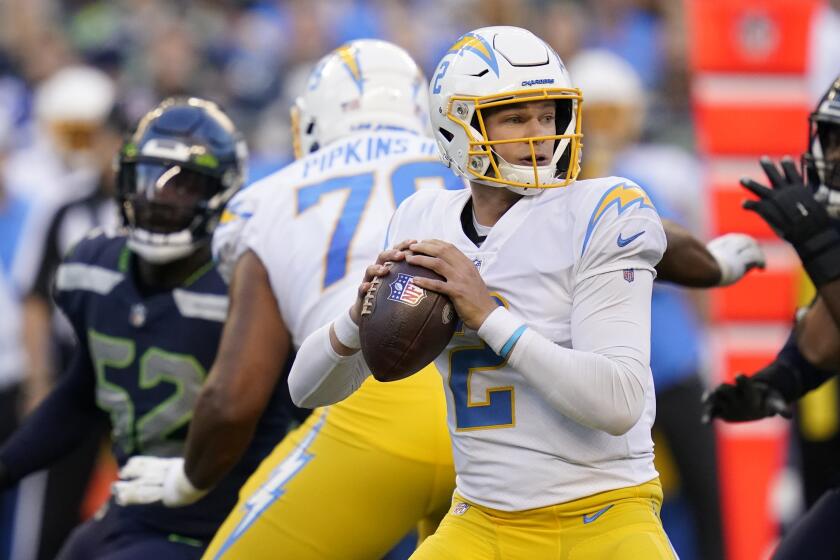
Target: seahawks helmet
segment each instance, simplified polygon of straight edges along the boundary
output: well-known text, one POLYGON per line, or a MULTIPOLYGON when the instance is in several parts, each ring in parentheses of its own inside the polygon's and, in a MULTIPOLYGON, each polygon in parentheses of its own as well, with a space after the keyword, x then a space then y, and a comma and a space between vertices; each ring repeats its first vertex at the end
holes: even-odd
POLYGON ((802 165, 807 183, 814 191, 816 199, 824 204, 829 214, 835 218, 840 218, 840 76, 822 98, 817 108, 810 116, 810 125, 808 151, 802 155, 802 165))
POLYGON ((168 98, 143 117, 134 133, 124 144, 117 159, 118 197, 125 227, 129 230, 128 248, 149 262, 164 263, 185 257, 210 240, 225 204, 245 182, 247 149, 243 139, 231 120, 215 103, 199 98, 168 98))

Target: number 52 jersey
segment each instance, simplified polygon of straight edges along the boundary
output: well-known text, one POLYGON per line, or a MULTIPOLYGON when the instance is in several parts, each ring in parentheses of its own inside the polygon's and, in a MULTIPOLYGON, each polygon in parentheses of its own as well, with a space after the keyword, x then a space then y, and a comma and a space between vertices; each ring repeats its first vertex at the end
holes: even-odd
MULTIPOLYGON (((83 375, 90 393, 78 397, 102 410, 110 419, 113 452, 121 467, 131 456, 140 454, 168 457, 181 456, 195 403, 216 354, 228 305, 227 286, 209 261, 178 288, 142 294, 134 281, 132 258, 125 236, 94 233, 81 241, 58 268, 55 283, 55 300, 72 324, 78 339, 75 360, 83 365, 69 369, 66 375, 83 375)), ((167 508, 159 504, 119 507, 119 515, 135 518, 156 529, 203 540, 212 536, 236 501, 239 488, 272 448, 292 420, 288 395, 275 390, 245 456, 213 491, 193 505, 180 508, 167 508)))

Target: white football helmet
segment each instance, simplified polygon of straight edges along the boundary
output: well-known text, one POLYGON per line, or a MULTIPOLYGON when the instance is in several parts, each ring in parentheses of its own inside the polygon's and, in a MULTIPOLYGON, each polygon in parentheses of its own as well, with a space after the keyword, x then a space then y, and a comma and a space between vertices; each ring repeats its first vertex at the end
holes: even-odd
POLYGON ((521 194, 537 194, 539 189, 565 186, 573 182, 579 173, 581 152, 581 92, 573 87, 568 72, 557 54, 549 45, 529 31, 517 27, 498 26, 478 29, 462 36, 449 50, 439 63, 430 84, 430 97, 432 129, 444 162, 460 175, 471 181, 492 186, 505 187, 521 194), (487 136, 482 110, 506 105, 553 99, 557 104, 556 134, 548 136, 494 140, 487 136), (494 146, 502 143, 526 143, 530 145, 533 165, 515 165, 506 161, 494 150, 494 146), (554 141, 555 148, 549 165, 538 165, 533 142, 554 141))
POLYGON ((371 39, 361 39, 343 45, 320 60, 310 75, 304 94, 297 98, 291 110, 291 119, 295 156, 300 158, 336 140, 361 130, 403 129, 419 134, 428 135, 428 100, 425 90, 425 78, 418 66, 406 51, 389 42, 371 39))
POLYGON ((34 112, 40 127, 47 133, 47 137, 62 155, 67 163, 73 167, 82 167, 90 164, 91 156, 96 131, 104 124, 115 104, 117 91, 113 80, 105 73, 95 68, 86 66, 72 66, 61 69, 41 83, 35 91, 34 100, 34 112))

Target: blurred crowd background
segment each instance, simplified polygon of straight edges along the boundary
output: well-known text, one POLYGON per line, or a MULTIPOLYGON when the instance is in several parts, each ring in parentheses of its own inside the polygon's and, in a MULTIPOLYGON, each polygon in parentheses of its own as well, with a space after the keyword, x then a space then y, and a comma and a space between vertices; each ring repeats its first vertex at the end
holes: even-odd
MULTIPOLYGON (((698 153, 692 107, 692 80, 687 27, 691 22, 685 1, 668 0, 101 0, 0 0, 0 318, 0 442, 52 387, 74 343, 52 310, 49 296, 51 277, 63 253, 92 227, 116 224, 111 163, 124 135, 145 112, 169 95, 198 95, 225 106, 244 133, 251 149, 251 181, 273 172, 292 159, 288 109, 318 58, 351 39, 374 37, 389 40, 409 50, 428 76, 454 40, 469 29, 498 24, 526 27, 553 44, 584 94, 584 173, 590 176, 616 174, 630 177, 648 189, 661 213, 704 237, 708 235, 703 158, 698 153)), ((699 423, 699 395, 714 379, 707 340, 707 307, 704 297, 659 286, 654 297, 653 369, 658 389, 657 460, 670 498, 663 511, 667 529, 683 559, 725 557, 715 432, 699 423)), ((78 517, 92 512, 88 478, 101 442, 93 437, 89 448, 59 466, 64 487, 34 479, 22 485, 19 498, 58 493, 44 509, 12 514, 0 495, 0 557, 11 531, 31 531, 32 558, 49 558, 78 517)), ((840 70, 840 1, 819 4, 810 33, 809 104, 814 102, 840 70)), ((768 29, 747 29, 761 41, 768 29)), ((798 133, 804 150, 806 122, 798 133)))
MULTIPOLYGON (((385 38, 406 48, 428 74, 454 39, 469 29, 502 23, 526 27, 548 40, 566 62, 582 48, 602 47, 622 55, 639 74, 655 108, 650 131, 682 143, 691 142, 687 116, 687 69, 681 1, 639 0, 552 1, 548 0, 406 0, 166 1, 156 0, 108 1, 4 0, 0 7, 0 73, 3 77, 2 95, 14 112, 11 116, 18 133, 34 122, 32 93, 61 67, 86 63, 103 70, 116 85, 116 97, 131 123, 166 95, 192 93, 208 97, 227 107, 246 134, 255 157, 273 162, 289 158, 288 107, 315 61, 347 40, 366 37, 385 38)), ((28 135, 15 134, 17 144, 28 143, 28 135)))

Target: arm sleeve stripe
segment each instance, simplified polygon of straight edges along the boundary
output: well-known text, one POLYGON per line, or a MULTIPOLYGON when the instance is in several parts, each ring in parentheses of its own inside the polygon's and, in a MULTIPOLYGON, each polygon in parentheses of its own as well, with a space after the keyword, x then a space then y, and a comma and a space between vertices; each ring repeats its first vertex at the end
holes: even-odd
POLYGON ((500 353, 500 357, 507 358, 510 353, 513 349, 516 343, 525 331, 528 328, 524 325, 519 326, 502 347, 500 353))

